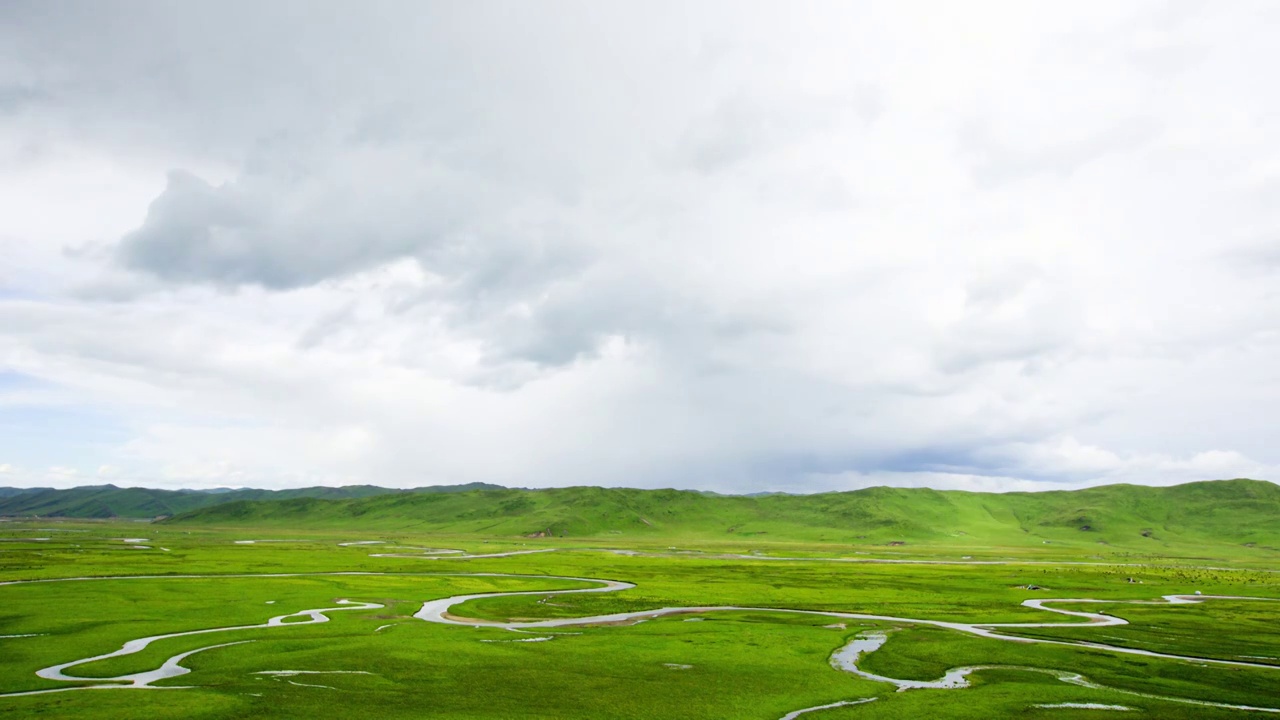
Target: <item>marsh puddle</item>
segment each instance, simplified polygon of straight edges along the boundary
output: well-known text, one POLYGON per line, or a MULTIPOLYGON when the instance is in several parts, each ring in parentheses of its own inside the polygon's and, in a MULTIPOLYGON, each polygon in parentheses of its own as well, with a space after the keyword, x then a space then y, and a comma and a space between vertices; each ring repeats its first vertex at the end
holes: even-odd
POLYGON ((350 670, 276 670, 272 671, 257 671, 251 674, 272 676, 291 677, 301 675, 328 675, 345 674, 374 675, 374 673, 368 671, 350 670))
POLYGON ((1046 709, 1083 709, 1098 710, 1129 711, 1133 709, 1126 706, 1096 703, 1087 703, 1065 702, 1064 703, 1042 704, 1036 704, 1034 707, 1046 709))
POLYGON ((780 720, 794 720, 804 714, 812 712, 856 705, 872 702, 877 698, 866 698, 856 700, 842 701, 811 707, 793 711, 783 716, 780 720))
POLYGON ((423 552, 413 553, 372 553, 369 557, 384 558, 392 558, 438 560, 467 559, 495 558, 551 552, 557 551, 554 547, 545 549, 525 550, 478 554, 468 554, 458 550, 442 549, 427 549, 423 552))

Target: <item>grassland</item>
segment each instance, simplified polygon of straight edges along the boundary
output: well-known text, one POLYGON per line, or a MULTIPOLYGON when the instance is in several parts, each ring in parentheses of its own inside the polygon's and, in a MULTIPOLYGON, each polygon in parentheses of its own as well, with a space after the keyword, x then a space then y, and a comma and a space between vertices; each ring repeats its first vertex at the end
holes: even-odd
MULTIPOLYGON (((582 506, 560 536, 528 538, 531 526, 475 517, 433 525, 416 505, 477 507, 471 492, 427 501, 410 497, 224 505, 169 523, 14 520, 0 523, 0 581, 52 580, 0 585, 0 693, 52 690, 76 684, 38 678, 40 668, 111 652, 130 640, 167 633, 260 624, 272 617, 352 600, 382 607, 328 613, 329 622, 172 637, 135 653, 78 666, 78 677, 107 678, 154 669, 176 654, 225 643, 182 660, 191 673, 155 683, 184 690, 97 690, 0 697, 4 717, 163 718, 778 718, 803 708, 868 698, 873 702, 809 712, 803 720, 858 718, 1097 717, 1120 711, 1051 706, 1066 703, 1126 706, 1123 717, 1180 718, 1273 717, 1267 713, 1193 704, 1186 701, 1280 708, 1280 602, 1223 600, 1184 605, 1129 603, 1191 593, 1280 599, 1280 560, 1266 487, 1184 489, 1180 508, 1113 503, 1105 491, 1069 502, 1033 496, 1007 502, 1024 519, 1011 526, 994 505, 981 514, 972 500, 940 493, 935 510, 900 508, 916 524, 813 529, 800 508, 753 521, 750 502, 699 520, 697 499, 674 497, 674 512, 660 516, 662 503, 628 508, 650 522, 617 527, 618 505, 582 506), (1013 642, 910 622, 857 620, 772 611, 768 608, 872 614, 961 623, 1056 622, 1071 619, 1020 605, 1029 598, 1086 598, 1113 602, 1057 606, 1124 617, 1129 625, 1009 629, 1005 634, 1068 643, 1081 641, 1200 658, 1194 661, 1127 655, 1111 648, 1013 642), (412 617, 426 600, 456 595, 536 591, 464 602, 449 612, 468 618, 498 621, 568 618, 689 606, 746 606, 758 609, 670 615, 638 623, 569 627, 534 635, 497 628, 438 625, 412 617), (960 665, 1001 666, 972 674, 969 688, 905 690, 834 669, 827 660, 834 651, 869 629, 889 632, 885 645, 860 661, 863 670, 890 678, 931 680, 960 665), (1218 529, 1230 513, 1192 512, 1205 492, 1214 500, 1237 504, 1238 528, 1218 529), (557 595, 592 585, 558 576, 634 582, 635 588, 618 592, 557 595), (319 508, 306 523, 289 520, 298 502, 319 508), (1091 686, 1072 684, 1035 669, 1080 674, 1091 686), (455 548, 464 554, 428 555, 422 548, 455 548), (1064 506, 1070 508, 1061 523, 1041 521, 1064 506), (299 670, 346 673, 286 675, 260 673, 299 670), (466 557, 529 550, 546 552, 498 557, 466 557), (1097 530, 1073 527, 1082 516, 1097 530)), ((891 516, 897 493, 884 493, 875 512, 891 516)), ((552 498, 537 523, 561 511, 563 503, 552 498)))
POLYGON ((839 547, 899 543, 915 547, 996 552, 1006 548, 1053 553, 1064 545, 1068 554, 1125 552, 1157 556, 1202 555, 1206 549, 1235 556, 1255 549, 1262 558, 1280 548, 1280 484, 1240 479, 1158 488, 1120 484, 1070 492, 1014 493, 1003 494, 887 488, 810 495, 724 496, 677 490, 641 490, 581 487, 559 489, 386 495, 344 500, 303 498, 271 502, 231 502, 174 517, 173 523, 194 526, 347 530, 376 528, 390 531, 448 533, 502 537, 540 535, 562 539, 682 541, 748 547, 788 542, 839 547))

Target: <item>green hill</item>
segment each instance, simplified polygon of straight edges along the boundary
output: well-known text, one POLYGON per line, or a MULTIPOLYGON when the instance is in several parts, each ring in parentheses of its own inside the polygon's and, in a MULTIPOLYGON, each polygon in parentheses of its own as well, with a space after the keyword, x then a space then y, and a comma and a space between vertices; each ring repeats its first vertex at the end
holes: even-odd
POLYGON ((881 544, 894 542, 986 546, 1042 544, 1106 544, 1137 551, 1212 542, 1280 549, 1280 486, 1269 482, 1240 479, 1161 487, 1117 485, 1070 491, 1001 494, 878 487, 847 492, 806 495, 727 496, 688 491, 585 487, 527 490, 510 489, 439 494, 400 493, 345 500, 302 498, 268 501, 235 501, 179 515, 169 522, 192 524, 382 529, 484 534, 492 536, 645 537, 692 537, 725 539, 792 540, 881 544))
POLYGON ((33 492, 43 488, 24 488, 0 487, 0 498, 5 498, 14 496, 29 492, 33 492))
POLYGON ((356 499, 388 494, 458 492, 499 488, 494 485, 473 483, 465 485, 424 487, 411 490, 390 489, 373 486, 316 487, 280 490, 242 489, 209 491, 187 490, 165 490, 150 488, 120 488, 113 485, 88 486, 66 489, 37 488, 33 489, 0 488, 0 516, 27 516, 101 519, 112 518, 156 518, 234 502, 280 500, 305 498, 356 499))

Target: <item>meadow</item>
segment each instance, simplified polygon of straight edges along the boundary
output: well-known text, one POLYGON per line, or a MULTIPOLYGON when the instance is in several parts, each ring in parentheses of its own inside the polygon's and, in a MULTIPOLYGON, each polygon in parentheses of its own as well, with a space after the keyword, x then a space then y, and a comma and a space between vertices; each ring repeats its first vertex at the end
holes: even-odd
POLYGON ((0 521, 0 707, 5 717, 142 718, 732 718, 838 720, 846 718, 1137 717, 1165 718, 1272 717, 1280 706, 1280 601, 1260 599, 1165 603, 1166 594, 1280 599, 1280 553, 1253 544, 1176 542, 1151 551, 1141 542, 1099 544, 1094 538, 994 543, 948 535, 903 545, 801 538, 610 530, 560 537, 334 524, 287 528, 255 516, 238 523, 35 520, 0 521), (620 621, 533 628, 441 624, 414 617, 428 600, 464 595, 514 593, 453 604, 442 618, 510 624, 628 613, 646 614, 620 621), (126 642, 152 636, 235 627, 160 639, 135 652, 68 667, 69 680, 41 678, 36 671, 119 650, 126 642), (860 674, 832 666, 831 655, 853 641, 880 634, 884 645, 855 659, 860 674), (1103 603, 1048 603, 1051 608, 1123 618, 1128 624, 1102 624, 1021 604, 1034 599, 1102 599, 1103 603), (1052 623, 1055 627, 1004 628, 992 638, 931 623, 1052 623), (958 687, 899 690, 893 681, 932 681, 965 666, 975 666, 958 687), (111 680, 164 667, 175 656, 198 650, 175 664, 191 671, 150 682, 111 680), (627 590, 565 594, 556 591, 602 588, 593 580, 631 583, 627 590), (270 618, 319 609, 327 621, 303 614, 264 628, 270 618), (748 607, 652 615, 661 608, 748 607), (890 620, 799 613, 795 610, 896 617, 890 620), (1126 649, 1181 657, 1128 654, 1126 649))

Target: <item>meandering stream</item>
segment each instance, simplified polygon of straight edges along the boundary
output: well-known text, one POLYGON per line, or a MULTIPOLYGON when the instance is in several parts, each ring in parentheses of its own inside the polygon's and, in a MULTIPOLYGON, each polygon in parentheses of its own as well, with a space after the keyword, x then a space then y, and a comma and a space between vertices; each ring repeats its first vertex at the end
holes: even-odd
POLYGON ((1174 604, 1190 604, 1212 599, 1224 600, 1271 601, 1276 599, 1243 596, 1195 595, 1166 595, 1159 601, 1131 601, 1065 598, 1059 599, 1030 599, 1020 603, 1026 607, 1069 616, 1083 618, 1086 622, 965 623, 875 614, 748 606, 684 606, 583 617, 513 622, 464 618, 450 612, 452 607, 471 600, 526 595, 552 595, 613 592, 633 588, 634 584, 622 581, 564 576, 537 576, 545 578, 599 583, 598 587, 551 591, 527 591, 468 594, 427 601, 414 617, 430 622, 455 625, 474 625, 514 629, 613 624, 677 614, 737 611, 791 613, 850 619, 933 626, 1005 641, 1085 647, 1148 657, 1254 668, 1280 669, 1276 666, 1262 663, 1186 656, 1090 642, 1045 639, 1003 634, 1002 629, 1093 626, 1100 627, 1127 625, 1128 621, 1116 616, 1050 607, 1046 603, 1088 603, 1151 604, 1155 602, 1174 604))
MULTIPOLYGON (((683 606, 570 618, 557 618, 533 621, 497 621, 463 617, 454 612, 455 607, 471 600, 532 595, 546 596, 623 591, 635 587, 633 583, 610 579, 501 573, 439 573, 321 572, 217 575, 175 575, 61 578, 0 582, 0 586, 40 583, 154 579, 271 578, 322 576, 432 576, 489 577, 573 581, 595 586, 571 589, 474 593, 427 600, 413 617, 423 621, 447 625, 495 627, 516 631, 546 628, 629 623, 670 615, 738 611, 785 613, 936 627, 1003 641, 1080 647, 1186 662, 1276 670, 1280 667, 1255 662, 1186 656, 1090 642, 1045 639, 1008 635, 1000 631, 1020 628, 1105 627, 1129 624, 1125 619, 1100 613, 1049 607, 1050 603, 1187 604, 1217 599, 1271 601, 1276 599, 1241 596, 1168 595, 1156 601, 1124 601, 1074 598, 1025 600, 1022 606, 1079 619, 1067 622, 999 623, 967 623, 864 613, 744 606, 683 606)), ((197 652, 253 641, 247 640, 211 645, 174 655, 154 670, 105 678, 79 677, 65 672, 77 666, 137 653, 155 642, 171 638, 236 631, 266 629, 327 622, 332 611, 382 609, 382 604, 340 599, 337 607, 303 610, 273 617, 261 624, 202 629, 158 635, 127 641, 119 650, 55 665, 35 672, 43 679, 74 684, 64 687, 0 694, 5 697, 94 689, 172 689, 153 684, 191 672, 179 663, 197 652)), ((832 666, 874 681, 893 684, 898 691, 923 688, 954 689, 966 687, 971 673, 995 668, 1047 673, 1071 684, 1156 699, 1257 712, 1280 713, 1280 709, 1247 706, 1145 694, 1097 685, 1074 673, 1044 668, 984 665, 953 668, 935 681, 899 680, 869 673, 858 667, 858 660, 882 646, 889 636, 882 632, 869 632, 856 637, 830 657, 832 666)), ((790 719, 811 711, 869 702, 875 698, 860 698, 797 710, 784 717, 790 719)), ((424 549, 439 554, 413 556, 447 558, 506 556, 540 551, 520 551, 471 556, 424 549)))
POLYGON ((176 689, 172 687, 158 688, 152 683, 186 674, 191 671, 180 665, 181 661, 196 653, 211 649, 253 642, 247 640, 206 646, 172 656, 157 669, 143 672, 102 678, 67 675, 64 671, 74 667, 102 660, 138 653, 154 642, 173 638, 205 634, 312 624, 328 622, 330 618, 324 613, 348 610, 366 610, 383 608, 382 604, 342 600, 338 600, 339 607, 303 610, 270 618, 267 623, 204 629, 151 636, 126 642, 119 650, 52 666, 35 671, 37 676, 49 680, 76 683, 92 682, 96 684, 0 694, 6 696, 34 695, 73 690, 108 689, 176 689), (307 620, 290 621, 302 617, 307 620))
MULTIPOLYGON (((1167 595, 1156 601, 1141 600, 1127 601, 1064 598, 1060 599, 1029 599, 1020 604, 1026 607, 1081 618, 1086 622, 987 623, 972 624, 871 614, 739 606, 690 606, 572 618, 560 618, 540 621, 504 622, 465 618, 449 612, 454 606, 476 599, 525 595, 554 595, 625 590, 635 586, 626 582, 598 579, 566 577, 560 579, 601 583, 598 587, 547 592, 527 591, 469 594, 425 602, 415 617, 426 621, 446 624, 497 627, 513 630, 553 627, 614 624, 654 618, 673 614, 730 611, 782 612, 940 627, 994 639, 1020 642, 1085 647, 1129 654, 1190 662, 1280 670, 1276 665, 1178 655, 1097 643, 1042 639, 1000 634, 999 629, 1127 625, 1128 621, 1116 616, 1050 607, 1046 603, 1194 604, 1213 599, 1221 600, 1272 601, 1276 599, 1243 596, 1167 595)), ((1280 708, 1250 706, 1144 693, 1100 685, 1077 673, 1037 667, 998 665, 965 666, 949 669, 939 680, 927 681, 897 679, 870 673, 858 667, 858 660, 881 647, 889 639, 885 632, 870 632, 860 634, 832 655, 830 660, 833 667, 873 681, 893 684, 898 692, 913 689, 934 689, 947 690, 968 687, 968 676, 977 671, 999 669, 1049 674, 1064 682, 1084 687, 1170 702, 1253 712, 1280 713, 1280 708)), ((783 716, 782 720, 793 720, 804 713, 870 702, 876 698, 860 698, 801 709, 783 716)))

